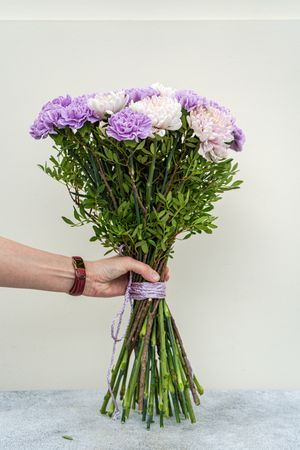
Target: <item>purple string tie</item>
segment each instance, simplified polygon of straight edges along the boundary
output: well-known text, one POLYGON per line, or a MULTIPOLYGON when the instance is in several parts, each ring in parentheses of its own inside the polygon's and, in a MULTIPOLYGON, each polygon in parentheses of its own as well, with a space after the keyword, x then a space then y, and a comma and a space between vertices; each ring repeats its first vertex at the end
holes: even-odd
MULTIPOLYGON (((116 344, 124 339, 126 332, 120 339, 119 336, 122 320, 127 304, 131 304, 131 310, 133 306, 133 300, 161 299, 166 297, 166 282, 132 282, 132 272, 129 272, 129 279, 121 309, 116 315, 111 324, 111 336, 113 340, 113 346, 111 358, 107 373, 107 379, 108 389, 115 407, 113 415, 113 419, 117 419, 120 415, 120 411, 110 383, 111 374, 116 350, 116 344)), ((119 253, 122 256, 121 247, 120 246, 119 253)))

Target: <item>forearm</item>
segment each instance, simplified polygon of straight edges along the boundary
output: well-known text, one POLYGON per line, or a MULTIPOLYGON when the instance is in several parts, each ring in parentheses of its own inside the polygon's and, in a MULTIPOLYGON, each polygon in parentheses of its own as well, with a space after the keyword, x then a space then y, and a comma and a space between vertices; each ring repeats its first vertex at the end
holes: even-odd
MULTIPOLYGON (((75 277, 75 272, 71 257, 61 255, 48 252, 27 246, 0 236, 0 287, 24 288, 68 293, 73 285, 75 277)), ((84 261, 86 272, 86 277, 83 295, 95 297, 112 297, 124 294, 128 285, 128 272, 134 272, 142 276, 142 278, 148 281, 155 282, 159 281, 160 275, 149 266, 128 256, 114 256, 109 258, 93 261, 84 261)))
POLYGON ((65 256, 52 253, 33 248, 5 238, 0 237, 0 286, 5 287, 23 288, 62 292, 68 293, 74 283, 74 268, 72 264, 72 258, 65 256))

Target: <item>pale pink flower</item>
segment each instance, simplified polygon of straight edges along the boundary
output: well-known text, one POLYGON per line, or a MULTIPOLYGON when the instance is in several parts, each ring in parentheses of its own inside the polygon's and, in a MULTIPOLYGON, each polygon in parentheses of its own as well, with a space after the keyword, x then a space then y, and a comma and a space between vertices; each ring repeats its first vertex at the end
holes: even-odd
POLYGON ((234 139, 233 130, 234 132, 234 127, 232 117, 229 111, 210 105, 205 106, 200 106, 192 110, 187 118, 190 127, 194 130, 194 134, 200 139, 200 145, 199 152, 208 160, 216 162, 226 158, 227 156, 229 145, 234 139))

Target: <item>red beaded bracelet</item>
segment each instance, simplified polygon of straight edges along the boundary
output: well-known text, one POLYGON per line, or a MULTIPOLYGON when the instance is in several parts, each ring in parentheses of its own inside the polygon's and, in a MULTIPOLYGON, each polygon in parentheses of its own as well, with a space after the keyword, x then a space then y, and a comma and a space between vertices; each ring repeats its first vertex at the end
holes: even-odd
POLYGON ((83 293, 85 285, 86 277, 86 272, 84 263, 83 259, 79 256, 72 256, 72 260, 75 271, 75 278, 74 283, 72 287, 69 292, 69 294, 75 296, 79 296, 83 293))

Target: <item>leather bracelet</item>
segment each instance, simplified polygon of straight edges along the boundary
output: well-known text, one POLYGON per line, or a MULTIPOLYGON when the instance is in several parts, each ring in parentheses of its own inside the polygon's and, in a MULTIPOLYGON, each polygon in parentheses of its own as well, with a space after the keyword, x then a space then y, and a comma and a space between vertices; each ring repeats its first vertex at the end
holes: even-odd
POLYGON ((83 259, 79 256, 72 256, 72 261, 75 271, 75 278, 74 283, 72 287, 69 292, 69 294, 75 296, 81 296, 84 290, 86 279, 86 272, 84 263, 83 259))

